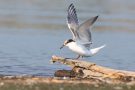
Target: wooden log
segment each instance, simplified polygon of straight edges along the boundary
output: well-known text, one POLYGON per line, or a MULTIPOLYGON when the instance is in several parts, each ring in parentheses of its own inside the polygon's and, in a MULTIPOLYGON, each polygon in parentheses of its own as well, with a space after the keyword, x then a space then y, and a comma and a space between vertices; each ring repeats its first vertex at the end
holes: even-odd
POLYGON ((129 71, 119 70, 113 69, 106 67, 105 67, 98 65, 94 64, 96 63, 87 62, 83 60, 69 59, 68 59, 61 57, 56 56, 52 56, 52 58, 51 62, 56 63, 54 62, 58 62, 69 66, 73 68, 72 71, 76 73, 76 77, 87 78, 92 78, 107 79, 114 79, 128 81, 134 81, 135 79, 135 72, 129 71))

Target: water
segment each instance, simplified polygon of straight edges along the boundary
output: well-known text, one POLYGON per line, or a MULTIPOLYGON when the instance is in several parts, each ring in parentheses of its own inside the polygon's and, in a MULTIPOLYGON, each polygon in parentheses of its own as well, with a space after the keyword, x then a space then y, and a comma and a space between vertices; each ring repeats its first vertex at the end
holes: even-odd
POLYGON ((66 23, 66 10, 71 1, 74 2, 76 8, 78 13, 79 21, 82 22, 89 18, 94 16, 99 15, 99 20, 95 23, 92 31, 93 43, 92 47, 96 47, 104 44, 108 45, 95 56, 84 59, 88 61, 94 62, 100 65, 107 66, 112 68, 135 71, 135 56, 134 58, 135 52, 134 48, 135 44, 135 14, 134 10, 135 6, 135 1, 133 0, 93 0, 79 0, 75 1, 69 0, 70 1, 64 0, 59 0, 51 2, 51 0, 20 0, 21 1, 15 0, 10 1, 8 0, 0 0, 0 58, 0 74, 9 75, 20 75, 25 74, 30 75, 53 76, 54 71, 61 69, 70 69, 69 67, 59 64, 50 64, 50 60, 52 55, 57 55, 67 57, 76 57, 76 55, 68 49, 64 48, 63 50, 59 50, 60 47, 65 39, 67 39, 71 37, 70 31, 68 29, 66 23))

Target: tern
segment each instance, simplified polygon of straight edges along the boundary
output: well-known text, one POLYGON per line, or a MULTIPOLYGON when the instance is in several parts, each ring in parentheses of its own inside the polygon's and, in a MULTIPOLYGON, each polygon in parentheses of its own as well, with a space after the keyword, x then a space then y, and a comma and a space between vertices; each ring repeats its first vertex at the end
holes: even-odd
POLYGON ((91 36, 90 27, 91 29, 91 27, 97 19, 99 17, 97 16, 93 17, 89 19, 83 23, 79 25, 78 19, 77 17, 76 10, 73 4, 73 3, 69 5, 67 12, 68 12, 67 19, 67 24, 72 34, 73 38, 74 39, 69 39, 64 42, 64 44, 59 48, 61 49, 65 46, 67 46, 69 49, 78 54, 77 58, 75 59, 79 59, 82 55, 82 57, 90 57, 98 53, 101 49, 105 47, 105 45, 99 46, 101 47, 93 48, 91 49, 90 47, 92 43, 91 36))

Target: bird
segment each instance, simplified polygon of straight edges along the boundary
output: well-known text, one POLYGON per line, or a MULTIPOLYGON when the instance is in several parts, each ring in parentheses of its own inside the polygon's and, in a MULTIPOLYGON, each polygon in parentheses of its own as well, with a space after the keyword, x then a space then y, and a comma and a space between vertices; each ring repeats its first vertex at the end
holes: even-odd
POLYGON ((65 40, 63 45, 59 48, 61 49, 65 46, 66 46, 72 51, 77 54, 78 54, 77 58, 75 59, 79 59, 81 57, 89 57, 93 56, 99 52, 100 50, 106 46, 105 44, 101 46, 96 48, 92 48, 92 50, 90 47, 92 43, 92 39, 90 29, 96 20, 97 20, 98 16, 93 17, 87 20, 81 24, 79 26, 78 18, 76 12, 76 10, 73 4, 74 3, 71 3, 68 8, 67 11, 68 15, 67 16, 67 23, 68 27, 72 34, 73 38, 71 39, 65 40))

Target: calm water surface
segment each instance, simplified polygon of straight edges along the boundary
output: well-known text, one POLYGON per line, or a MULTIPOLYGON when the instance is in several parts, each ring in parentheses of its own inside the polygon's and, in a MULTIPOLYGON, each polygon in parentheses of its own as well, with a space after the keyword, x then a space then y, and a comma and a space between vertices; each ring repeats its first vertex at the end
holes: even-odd
MULTIPOLYGON (((70 69, 69 67, 59 64, 50 64, 50 60, 52 55, 57 55, 67 57, 76 57, 76 55, 68 49, 66 47, 62 50, 59 49, 65 39, 67 39, 71 37, 70 31, 68 29, 66 23, 66 10, 68 6, 72 0, 66 1, 68 0, 56 0, 51 3, 51 0, 19 0, 21 1, 16 0, 12 0, 12 2, 8 0, 0 0, 0 59, 0 74, 9 75, 18 75, 23 74, 34 75, 49 76, 53 76, 54 71, 61 69, 70 69)), ((134 13, 135 5, 135 1, 133 0, 93 0, 76 0, 78 1, 73 1, 77 9, 78 16, 80 23, 91 17, 98 15, 100 16, 97 22, 95 23, 92 31, 93 43, 92 47, 96 47, 105 44, 108 46, 102 50, 95 56, 83 59, 94 62, 100 65, 107 66, 112 68, 135 71, 135 47, 134 49, 135 43, 135 11, 134 13)))

